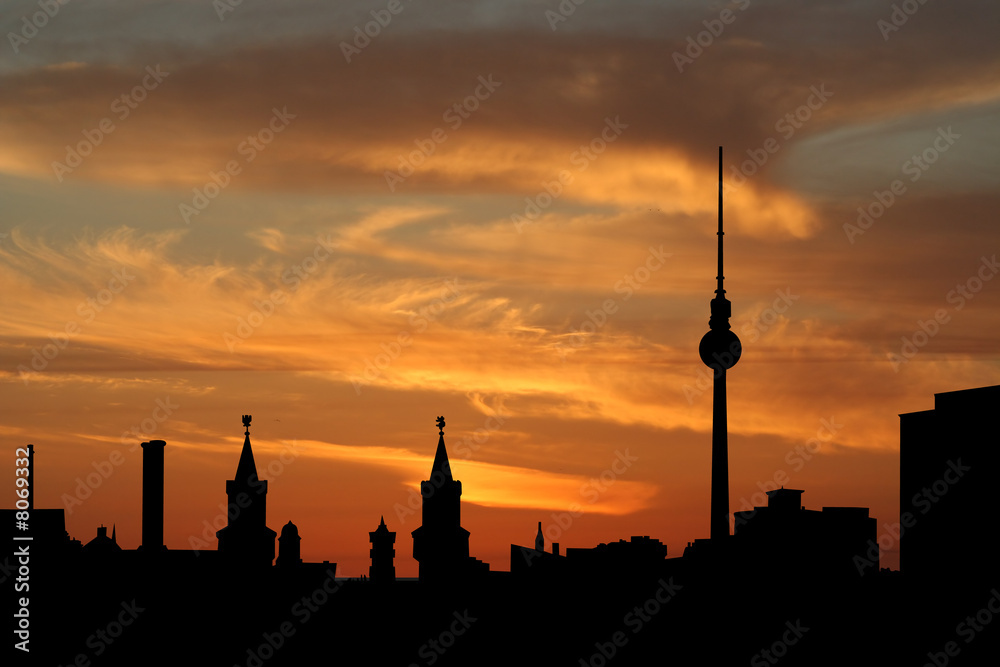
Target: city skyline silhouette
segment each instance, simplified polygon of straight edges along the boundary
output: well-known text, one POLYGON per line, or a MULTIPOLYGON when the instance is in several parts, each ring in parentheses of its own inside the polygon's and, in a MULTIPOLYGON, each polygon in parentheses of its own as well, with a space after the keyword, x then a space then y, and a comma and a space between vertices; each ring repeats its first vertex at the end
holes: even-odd
POLYGON ((340 659, 364 645, 384 664, 645 664, 656 661, 779 664, 839 662, 973 664, 1000 626, 987 621, 993 572, 984 475, 998 375, 997 188, 996 7, 988 2, 837 6, 773 3, 534 3, 448 6, 349 2, 88 3, 12 0, 0 24, 7 56, 0 60, 0 285, 0 441, 5 517, 16 508, 21 452, 33 444, 31 491, 41 548, 37 643, 61 664, 80 655, 108 665, 155 645, 162 660, 198 662, 162 636, 195 631, 206 664, 246 664, 258 638, 289 621, 296 632, 264 666, 340 659), (101 656, 86 640, 115 619, 124 632, 101 656), (293 614, 291 594, 329 596, 326 609, 293 614), (212 602, 185 609, 184 594, 212 602), (440 654, 428 642, 455 641, 440 654), (698 620, 718 622, 716 638, 698 620))
MULTIPOLYGON (((155 645, 162 661, 175 662, 185 653, 172 638, 196 591, 215 600, 204 607, 224 614, 235 636, 205 640, 210 661, 241 659, 245 665, 292 664, 330 654, 335 646, 356 660, 384 623, 418 600, 438 611, 411 623, 411 632, 427 632, 437 614, 459 603, 447 628, 416 651, 430 665, 441 659, 496 664, 522 659, 526 647, 497 649, 486 637, 512 634, 538 649, 537 629, 513 612, 523 608, 518 589, 556 597, 551 625, 568 634, 566 647, 544 650, 546 663, 588 650, 602 614, 657 583, 654 594, 621 618, 631 631, 613 630, 609 641, 593 640, 594 652, 578 664, 640 664, 671 651, 688 659, 744 660, 779 619, 788 615, 780 639, 750 657, 751 664, 772 664, 798 646, 792 664, 836 664, 864 645, 871 661, 914 654, 874 635, 876 627, 844 616, 859 605, 891 605, 897 612, 889 626, 927 628, 930 634, 986 588, 1000 604, 991 539, 981 540, 979 561, 954 552, 954 543, 972 541, 988 499, 986 474, 997 468, 992 422, 1000 385, 935 395, 935 409, 900 415, 900 519, 887 523, 889 544, 867 506, 805 508, 802 490, 779 485, 764 489, 767 503, 730 513, 726 374, 743 356, 740 340, 730 327, 731 305, 723 285, 723 149, 719 147, 717 285, 707 332, 698 347, 702 362, 713 371, 709 537, 693 538, 680 555, 669 558, 669 547, 647 533, 583 548, 548 544, 541 520, 531 548, 511 543, 507 572, 475 557, 461 519, 463 484, 453 473, 445 439, 446 417, 437 416, 438 440, 428 478, 420 483, 420 525, 412 531, 412 558, 419 564, 417 579, 396 578, 396 535, 382 517, 369 534, 371 564, 367 576, 337 579, 337 562, 304 562, 299 527, 290 519, 278 532, 267 526, 268 481, 260 477, 251 441, 252 414, 241 415, 244 439, 233 477, 226 481, 222 520, 210 541, 191 539, 192 550, 170 550, 164 543, 166 441, 142 441, 141 545, 134 551, 119 546, 115 522, 110 538, 103 523, 85 545, 66 530, 66 509, 35 508, 35 445, 15 450, 17 504, 2 512, 9 548, 1 564, 10 595, 16 638, 11 651, 22 661, 86 664, 107 652, 107 664, 130 664, 155 645), (691 624, 692 614, 726 615, 751 600, 759 605, 756 622, 743 625, 724 648, 713 645, 716 627, 691 624), (82 610, 104 609, 121 597, 116 619, 79 641, 92 618, 82 610), (900 572, 881 566, 884 552, 905 543, 906 567, 900 572), (671 606, 655 637, 638 633, 687 587, 682 603, 671 606), (937 607, 930 614, 903 613, 910 598, 929 597, 937 607), (269 632, 262 619, 282 619, 281 608, 305 592, 289 609, 303 627, 286 619, 269 632), (489 629, 472 632, 458 650, 451 650, 485 613, 489 629), (364 608, 367 627, 343 616, 364 608), (581 612, 581 605, 601 605, 595 617, 581 612), (960 583, 929 593, 927 588, 948 580, 960 583), (90 604, 67 612, 81 596, 90 604), (805 635, 819 623, 820 640, 805 635), (783 591, 762 603, 760 594, 783 591)), ((396 632, 388 644, 368 651, 381 665, 400 661, 414 635, 396 632)), ((963 651, 953 639, 939 652, 925 652, 934 665, 943 665, 963 651)), ((983 609, 966 644, 992 619, 991 597, 983 609)), ((560 529, 568 529, 582 512, 577 504, 557 519, 560 529)), ((966 647, 965 657, 988 655, 996 640, 966 647)), ((611 467, 608 486, 634 462, 619 455, 624 468, 611 467)))
POLYGON ((885 546, 867 507, 805 508, 802 490, 781 487, 767 492, 767 505, 735 513, 735 531, 691 542, 680 557, 668 557, 667 546, 645 534, 581 549, 546 543, 541 521, 532 547, 510 545, 510 571, 498 570, 470 555, 469 532, 460 527, 461 482, 452 476, 444 436, 445 418, 437 417, 438 443, 429 479, 421 484, 422 526, 413 532, 413 558, 420 562, 420 581, 395 578, 395 536, 383 518, 370 534, 371 576, 336 578, 337 563, 302 561, 297 527, 289 520, 278 534, 266 526, 266 485, 258 481, 250 436, 251 415, 242 415, 245 439, 234 479, 225 484, 230 507, 215 552, 165 549, 162 544, 163 441, 143 442, 143 543, 137 551, 123 550, 102 524, 86 545, 69 537, 63 511, 35 507, 33 489, 38 475, 33 444, 17 449, 29 492, 17 509, 1 510, 10 548, 2 561, 5 584, 30 596, 11 596, 18 660, 26 664, 87 664, 108 652, 101 664, 132 664, 156 645, 160 664, 173 664, 192 651, 174 638, 195 617, 222 613, 231 634, 202 641, 199 659, 249 665, 296 664, 330 654, 374 658, 378 664, 402 664, 414 641, 455 604, 446 629, 416 650, 426 664, 505 664, 531 654, 562 661, 584 649, 580 664, 643 664, 666 653, 686 659, 743 660, 763 640, 766 648, 752 654, 751 664, 773 664, 799 646, 787 664, 871 664, 924 654, 920 649, 898 646, 886 629, 925 631, 938 638, 952 617, 988 591, 983 606, 957 625, 940 650, 925 651, 932 664, 946 664, 964 652, 964 661, 995 655, 997 637, 980 635, 1000 610, 991 538, 981 538, 980 559, 952 547, 958 541, 972 542, 973 527, 981 521, 997 450, 990 445, 1000 385, 935 395, 935 408, 901 415, 901 502, 907 509, 894 524, 894 539, 907 545, 904 571, 879 567, 885 546), (716 646, 717 624, 694 618, 704 614, 728 616, 737 605, 755 603, 754 622, 737 622, 726 646, 716 646), (417 603, 431 612, 378 647, 371 646, 384 624, 417 603), (525 619, 523 595, 530 592, 552 598, 544 629, 525 619), (611 623, 608 613, 656 582, 655 592, 621 618, 628 632, 611 623), (848 613, 868 604, 879 605, 890 617, 877 623, 848 613), (95 617, 111 608, 112 620, 82 639, 95 617), (451 650, 484 614, 487 627, 451 650), (565 643, 541 646, 539 642, 560 627, 565 643), (211 597, 198 612, 190 608, 194 593, 211 597), (768 645, 776 621, 788 615, 779 638, 768 645), (611 631, 610 641, 592 641, 601 627, 611 631), (498 650, 492 638, 519 638, 498 650), (658 632, 639 633, 656 619, 658 632))

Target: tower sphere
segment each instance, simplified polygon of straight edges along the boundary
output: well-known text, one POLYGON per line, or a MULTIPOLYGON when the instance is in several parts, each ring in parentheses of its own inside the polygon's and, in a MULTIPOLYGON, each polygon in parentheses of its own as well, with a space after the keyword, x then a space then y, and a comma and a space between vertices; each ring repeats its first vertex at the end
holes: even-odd
POLYGON ((742 355, 742 346, 738 336, 730 329, 716 329, 710 331, 703 336, 699 345, 699 352, 701 359, 706 366, 716 370, 727 370, 736 365, 742 355))

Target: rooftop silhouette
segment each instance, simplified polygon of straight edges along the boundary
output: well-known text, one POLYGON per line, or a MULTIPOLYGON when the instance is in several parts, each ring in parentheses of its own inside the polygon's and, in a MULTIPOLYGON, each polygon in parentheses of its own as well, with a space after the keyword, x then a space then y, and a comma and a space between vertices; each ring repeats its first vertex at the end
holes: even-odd
MULTIPOLYGON (((342 656, 378 656, 375 664, 408 664, 430 637, 454 631, 454 646, 435 656, 443 664, 537 664, 611 655, 622 664, 645 664, 665 655, 680 661, 703 659, 733 661, 782 654, 782 664, 879 664, 926 659, 925 654, 904 650, 895 639, 899 632, 916 631, 937 637, 961 613, 972 613, 990 603, 997 571, 991 558, 976 559, 947 546, 960 539, 980 540, 971 528, 982 516, 985 477, 972 473, 992 465, 988 417, 1000 402, 1000 385, 936 395, 934 410, 901 415, 902 494, 915 518, 903 521, 901 573, 880 569, 876 521, 864 507, 805 509, 802 489, 780 488, 767 492, 767 505, 735 514, 736 531, 721 550, 713 539, 693 541, 681 556, 668 557, 666 546, 652 536, 632 536, 587 548, 547 545, 539 521, 532 548, 511 544, 510 570, 496 570, 468 555, 469 533, 460 525, 461 482, 453 478, 441 421, 430 478, 422 483, 423 523, 414 533, 414 557, 422 557, 419 581, 395 578, 396 536, 383 515, 368 536, 372 548, 369 575, 359 580, 336 579, 336 563, 302 563, 298 530, 291 520, 282 526, 278 559, 272 564, 275 535, 267 526, 264 505, 231 519, 228 527, 246 526, 248 538, 235 542, 221 529, 217 552, 120 548, 115 527, 98 526, 95 537, 83 546, 66 534, 62 510, 31 509, 32 522, 32 659, 66 665, 81 653, 95 658, 87 643, 97 618, 121 619, 121 642, 107 643, 101 664, 132 664, 153 654, 168 662, 182 660, 189 649, 168 638, 191 632, 191 621, 213 628, 203 655, 214 664, 254 664, 253 656, 271 655, 265 664, 295 665, 327 655, 337 645, 342 656), (257 640, 284 622, 289 633, 278 648, 257 640), (937 502, 923 512, 920 494, 944 491, 931 476, 949 485, 937 502), (721 627, 728 629, 726 643, 716 641, 721 627), (555 632, 561 642, 538 643, 555 632), (534 598, 547 601, 541 607, 525 602, 534 598), (882 610, 877 620, 865 611, 882 610), (191 609, 194 595, 204 603, 191 609)), ((234 479, 227 482, 227 493, 246 491, 255 481, 252 448, 246 434, 234 479)), ((996 639, 961 646, 962 653, 973 661, 995 649, 996 639)), ((1 511, 10 544, 15 542, 13 509, 1 511)), ((32 486, 37 482, 32 446, 32 486)))

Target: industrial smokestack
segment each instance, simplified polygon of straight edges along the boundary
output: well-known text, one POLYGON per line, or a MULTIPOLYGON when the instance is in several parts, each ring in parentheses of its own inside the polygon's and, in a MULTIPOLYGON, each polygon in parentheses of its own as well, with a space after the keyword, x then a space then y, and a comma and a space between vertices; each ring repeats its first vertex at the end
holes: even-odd
POLYGON ((143 453, 142 510, 142 543, 139 550, 150 552, 164 551, 163 538, 164 495, 164 454, 165 440, 153 440, 142 443, 143 453))

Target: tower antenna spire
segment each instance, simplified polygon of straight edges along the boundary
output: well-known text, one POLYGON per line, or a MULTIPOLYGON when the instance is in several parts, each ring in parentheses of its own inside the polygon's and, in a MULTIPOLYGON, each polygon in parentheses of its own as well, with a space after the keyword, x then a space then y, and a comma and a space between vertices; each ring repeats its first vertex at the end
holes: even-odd
POLYGON ((719 172, 718 195, 718 270, 717 279, 718 285, 716 294, 721 296, 725 294, 723 282, 724 281, 723 260, 723 239, 724 235, 723 226, 723 164, 722 159, 723 151, 723 147, 719 146, 719 172))

